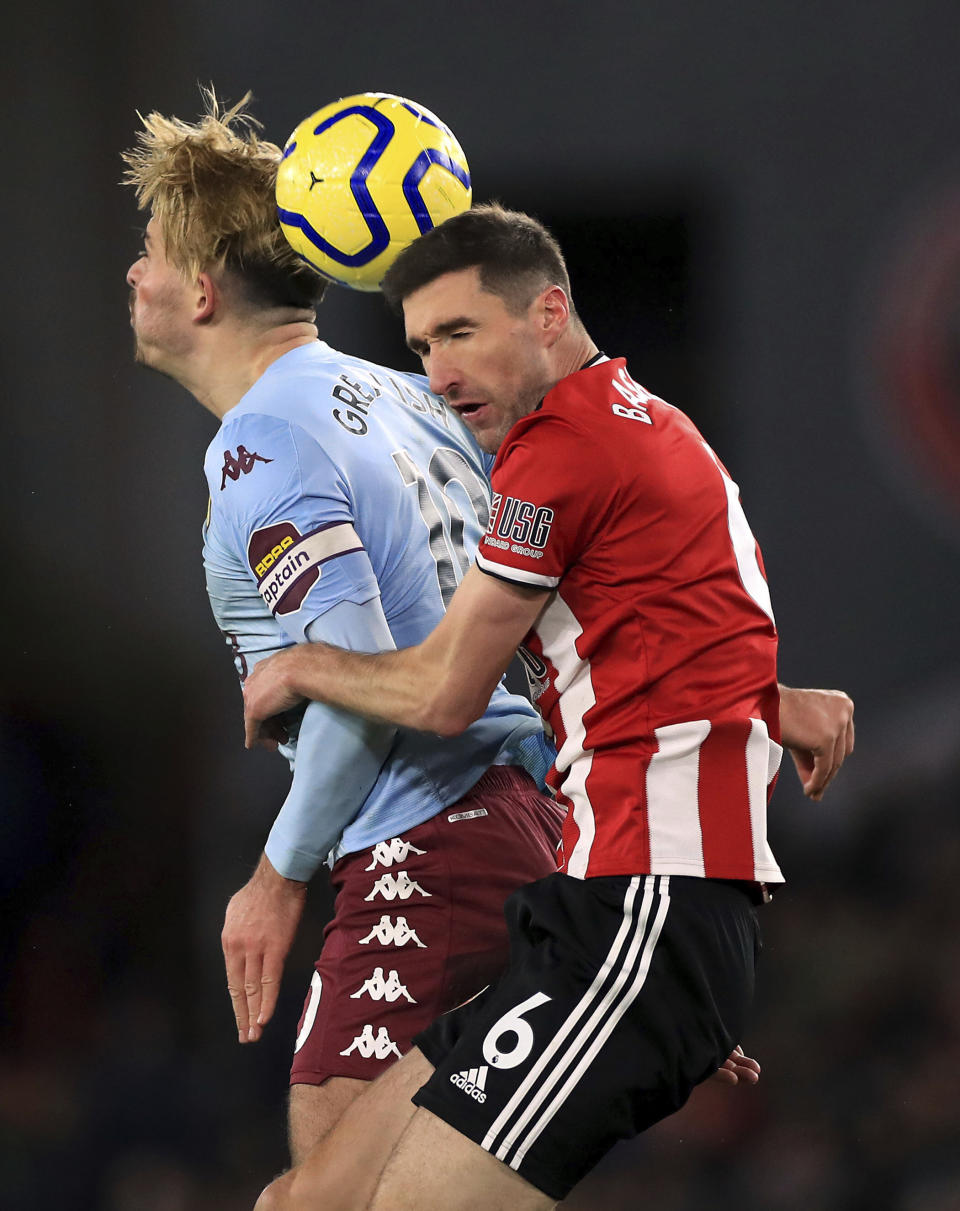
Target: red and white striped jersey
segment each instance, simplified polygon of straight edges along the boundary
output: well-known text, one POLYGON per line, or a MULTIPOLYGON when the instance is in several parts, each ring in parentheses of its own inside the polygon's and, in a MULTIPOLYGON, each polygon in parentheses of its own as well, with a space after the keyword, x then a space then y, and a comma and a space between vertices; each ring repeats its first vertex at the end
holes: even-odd
POLYGON ((480 569, 508 580, 555 590, 521 650, 534 699, 556 734, 558 757, 549 779, 567 810, 561 868, 574 877, 651 873, 778 882, 783 880, 766 840, 766 810, 781 758, 776 662, 777 636, 760 554, 740 504, 738 489, 688 417, 633 382, 623 360, 602 359, 560 381, 537 410, 513 426, 493 466, 494 509, 477 557, 480 569))

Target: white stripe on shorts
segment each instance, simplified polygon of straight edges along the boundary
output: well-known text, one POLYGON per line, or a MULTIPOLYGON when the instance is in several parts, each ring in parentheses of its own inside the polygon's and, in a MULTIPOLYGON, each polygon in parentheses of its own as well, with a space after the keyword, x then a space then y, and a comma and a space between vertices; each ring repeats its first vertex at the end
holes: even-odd
POLYGON ((643 987, 669 906, 669 876, 638 876, 631 879, 624 901, 623 919, 614 942, 591 985, 490 1128, 481 1145, 492 1153, 498 1138, 516 1114, 516 1122, 496 1148, 494 1156, 518 1170, 527 1152, 560 1108, 643 987), (530 1124, 545 1101, 566 1075, 567 1079, 537 1119, 530 1124), (644 886, 639 915, 634 915, 635 900, 642 880, 644 886), (589 1012, 589 1017, 571 1039, 578 1022, 589 1012), (610 976, 614 976, 611 986, 601 993, 610 976))

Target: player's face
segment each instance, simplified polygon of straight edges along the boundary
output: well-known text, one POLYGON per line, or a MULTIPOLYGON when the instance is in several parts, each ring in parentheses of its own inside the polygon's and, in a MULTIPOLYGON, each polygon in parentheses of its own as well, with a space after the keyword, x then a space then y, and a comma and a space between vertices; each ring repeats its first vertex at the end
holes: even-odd
POLYGON ((514 423, 534 410, 555 381, 548 358, 548 343, 544 338, 539 298, 521 316, 511 312, 500 297, 482 288, 477 268, 471 268, 444 274, 411 294, 403 302, 408 347, 420 356, 432 390, 458 412, 485 451, 495 452, 514 423))
POLYGON ((173 376, 178 362, 190 347, 189 302, 188 286, 181 272, 167 260, 160 231, 155 220, 151 219, 147 226, 140 256, 129 268, 126 279, 130 289, 130 322, 134 333, 136 361, 173 376))

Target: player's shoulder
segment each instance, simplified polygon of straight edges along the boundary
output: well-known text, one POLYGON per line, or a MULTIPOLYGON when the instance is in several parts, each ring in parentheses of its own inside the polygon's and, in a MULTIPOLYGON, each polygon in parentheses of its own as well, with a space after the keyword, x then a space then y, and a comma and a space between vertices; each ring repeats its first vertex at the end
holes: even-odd
POLYGON ((630 375, 624 358, 602 358, 560 380, 546 395, 537 409, 514 424, 499 452, 494 472, 503 472, 513 467, 527 475, 534 469, 544 477, 570 472, 583 485, 589 479, 600 489, 610 489, 625 478, 635 480, 653 472, 681 446, 691 445, 687 437, 694 437, 699 448, 703 443, 687 416, 642 386, 630 375))
POLYGON ((602 356, 559 381, 547 395, 544 402, 544 410, 552 414, 561 413, 571 421, 585 427, 595 424, 598 417, 621 417, 624 406, 649 410, 652 405, 668 408, 669 406, 633 378, 628 369, 625 358, 609 358, 602 356))
POLYGON ((602 439, 590 409, 584 407, 584 399, 591 401, 600 396, 597 383, 585 385, 581 380, 584 372, 580 371, 561 380, 551 388, 533 411, 518 420, 509 431, 499 453, 499 463, 521 448, 535 446, 542 453, 567 446, 574 451, 602 439))
POLYGON ((623 358, 603 358, 560 380, 546 395, 540 409, 522 422, 528 427, 588 442, 595 441, 607 444, 620 432, 626 440, 631 429, 647 440, 669 429, 694 426, 683 412, 660 397, 632 377, 623 358))
POLYGON ((229 414, 232 420, 251 413, 283 419, 298 426, 330 449, 377 431, 380 423, 391 419, 401 425, 404 416, 415 426, 419 421, 448 430, 455 426, 458 419, 430 389, 426 378, 419 374, 391 369, 363 358, 341 352, 318 340, 278 357, 229 414))
POLYGON ((306 457, 311 464, 318 459, 335 463, 344 437, 357 433, 357 409, 369 408, 381 392, 374 374, 380 367, 343 354, 317 340, 289 351, 273 362, 233 408, 227 412, 207 454, 208 476, 211 461, 244 450, 248 462, 253 448, 269 444, 274 458, 295 463, 306 457))
POLYGON ((299 425, 308 430, 313 429, 324 415, 323 403, 337 400, 336 388, 344 381, 344 376, 360 371, 358 360, 346 356, 320 341, 313 341, 286 352, 270 364, 257 381, 252 385, 225 419, 233 425, 268 424, 270 419, 299 425))
POLYGON ((322 445, 316 441, 309 421, 310 403, 317 398, 316 383, 311 377, 311 367, 316 364, 309 345, 279 357, 223 418, 220 428, 207 448, 204 466, 215 515, 241 517, 262 512, 273 500, 298 494, 307 466, 314 472, 330 463, 322 445))
POLYGON ((283 417, 265 412, 234 409, 227 413, 206 451, 204 466, 211 493, 217 488, 221 493, 229 483, 247 483, 255 468, 273 463, 278 465, 289 462, 295 455, 290 421, 283 417))

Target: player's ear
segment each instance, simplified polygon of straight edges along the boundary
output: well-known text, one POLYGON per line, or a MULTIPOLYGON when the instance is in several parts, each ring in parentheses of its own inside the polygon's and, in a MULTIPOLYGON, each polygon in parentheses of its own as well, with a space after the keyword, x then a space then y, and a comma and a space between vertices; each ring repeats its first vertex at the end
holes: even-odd
POLYGON ((560 286, 555 285, 548 288, 540 297, 540 313, 545 340, 547 345, 551 345, 562 336, 568 326, 570 315, 570 304, 567 295, 560 286))
POLYGON ((219 300, 219 291, 210 274, 201 271, 195 283, 194 321, 199 322, 206 322, 211 319, 217 307, 219 300))

